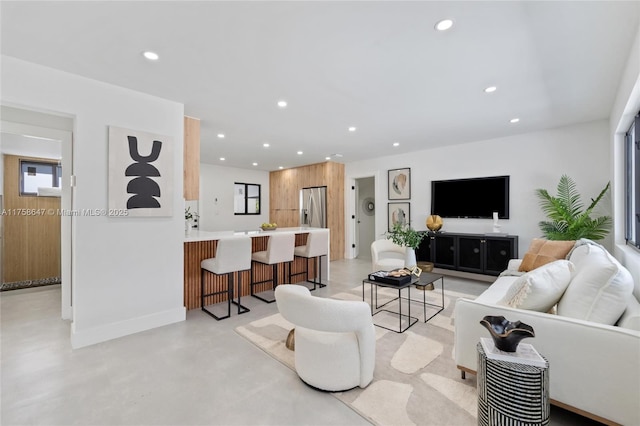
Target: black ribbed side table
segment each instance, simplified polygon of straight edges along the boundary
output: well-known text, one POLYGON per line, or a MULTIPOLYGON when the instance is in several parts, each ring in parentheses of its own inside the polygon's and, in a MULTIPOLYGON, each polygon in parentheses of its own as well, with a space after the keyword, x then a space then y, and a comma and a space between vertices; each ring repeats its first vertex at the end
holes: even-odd
POLYGON ((549 425, 550 404, 549 399, 549 374, 548 361, 544 367, 487 358, 482 346, 479 342, 477 346, 478 356, 477 387, 478 391, 478 425, 484 426, 507 425, 511 426, 520 425, 532 426, 537 425, 549 425))

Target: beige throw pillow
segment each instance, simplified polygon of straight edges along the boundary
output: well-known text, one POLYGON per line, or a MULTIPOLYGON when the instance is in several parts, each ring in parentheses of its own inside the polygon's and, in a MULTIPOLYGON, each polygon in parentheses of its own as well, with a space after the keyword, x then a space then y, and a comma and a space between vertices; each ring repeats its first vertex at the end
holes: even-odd
POLYGON ((542 312, 548 312, 556 305, 563 295, 571 280, 574 269, 573 264, 567 260, 556 260, 540 267, 517 278, 511 285, 504 296, 498 303, 500 305, 542 312))
POLYGON ((529 272, 541 266, 556 260, 565 259, 568 254, 575 244, 575 241, 555 241, 535 238, 537 239, 533 239, 527 252, 524 256, 518 270, 521 272, 529 272))

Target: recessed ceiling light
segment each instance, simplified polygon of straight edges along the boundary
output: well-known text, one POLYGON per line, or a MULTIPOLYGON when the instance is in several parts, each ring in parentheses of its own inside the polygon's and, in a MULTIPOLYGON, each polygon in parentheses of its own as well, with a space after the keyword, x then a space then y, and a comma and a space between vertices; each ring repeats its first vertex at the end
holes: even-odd
POLYGON ((356 127, 352 126, 348 128, 348 131, 351 132, 355 132, 357 130, 356 127))
POLYGON ((453 20, 449 19, 444 19, 436 23, 435 28, 436 30, 440 31, 444 31, 450 29, 453 25, 453 20))
POLYGON ((394 142, 393 145, 395 147, 399 146, 400 145, 399 142, 394 142))
POLYGON ((259 164, 257 162, 253 162, 252 164, 253 166, 257 166, 259 164))
POLYGON ((302 155, 303 153, 303 151, 298 151, 297 153, 298 155, 302 155))
POLYGON ((143 56, 147 59, 152 61, 156 61, 159 59, 159 55, 157 53, 150 51, 145 51, 144 53, 143 51, 143 56))
POLYGON ((510 123, 517 123, 521 120, 518 118, 512 118, 510 121, 510 123))
POLYGON ((284 167, 283 166, 279 166, 279 169, 283 169, 284 167))
POLYGON ((331 158, 332 157, 329 156, 325 157, 325 160, 330 160, 331 158))
POLYGON ((221 161, 225 161, 225 158, 224 157, 220 157, 219 160, 221 161))
POLYGON ((278 107, 283 108, 285 108, 287 106, 287 102, 283 100, 281 100, 277 102, 278 107))
POLYGON ((220 133, 216 135, 218 136, 217 137, 221 139, 225 138, 225 135, 221 133, 220 133))
POLYGON ((263 147, 267 148, 271 145, 269 143, 263 143, 263 147))
POLYGON ((495 86, 490 86, 484 89, 485 94, 486 93, 492 93, 496 91, 497 89, 497 87, 495 86))

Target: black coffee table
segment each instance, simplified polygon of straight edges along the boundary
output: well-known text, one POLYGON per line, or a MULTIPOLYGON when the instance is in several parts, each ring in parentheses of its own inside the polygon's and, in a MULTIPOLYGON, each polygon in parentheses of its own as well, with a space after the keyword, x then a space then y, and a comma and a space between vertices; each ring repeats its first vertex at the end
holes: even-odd
POLYGON ((411 302, 415 302, 422 303, 425 323, 444 309, 444 276, 439 274, 431 273, 423 273, 418 277, 413 276, 410 282, 398 285, 373 281, 366 278, 362 281, 362 287, 363 301, 366 301, 365 294, 365 285, 370 284, 370 302, 372 316, 385 312, 398 315, 398 329, 393 329, 374 322, 374 325, 401 334, 420 320, 416 317, 411 316, 411 302), (411 288, 416 285, 425 286, 429 284, 434 284, 440 280, 441 304, 428 303, 426 300, 426 289, 418 290, 423 292, 423 296, 422 300, 411 299, 411 288), (378 306, 378 291, 379 286, 398 290, 398 296, 378 306), (397 312, 387 309, 382 309, 390 303, 399 300, 398 304, 399 308, 397 312), (427 305, 438 309, 431 316, 427 318, 427 305), (407 313, 403 315, 402 308, 402 300, 407 301, 407 313), (402 297, 402 290, 407 289, 407 297, 402 297), (402 326, 403 318, 407 320, 407 326, 402 326))

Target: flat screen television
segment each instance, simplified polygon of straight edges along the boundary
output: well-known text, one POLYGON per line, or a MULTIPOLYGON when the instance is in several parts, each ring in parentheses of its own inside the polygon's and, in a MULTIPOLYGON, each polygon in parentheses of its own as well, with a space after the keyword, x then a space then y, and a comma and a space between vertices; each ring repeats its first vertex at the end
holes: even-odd
POLYGON ((431 213, 446 218, 493 218, 493 212, 498 212, 498 218, 509 219, 509 176, 495 176, 478 178, 431 181, 431 213))

